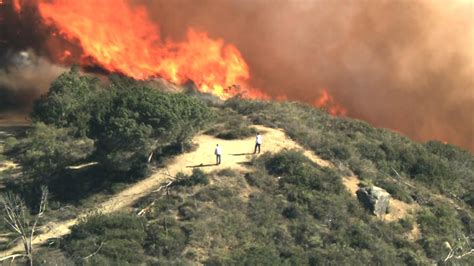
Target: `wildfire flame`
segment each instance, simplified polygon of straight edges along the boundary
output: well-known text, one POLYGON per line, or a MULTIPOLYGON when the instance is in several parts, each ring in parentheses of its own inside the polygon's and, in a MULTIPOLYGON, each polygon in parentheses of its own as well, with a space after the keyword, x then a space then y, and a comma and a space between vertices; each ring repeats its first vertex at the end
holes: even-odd
MULTIPOLYGON (((119 72, 139 80, 143 80, 159 77, 178 84, 184 84, 191 79, 200 91, 211 93, 225 99, 239 94, 246 98, 259 99, 270 99, 270 96, 261 90, 249 86, 250 75, 249 68, 239 51, 233 44, 225 44, 224 40, 210 38, 207 33, 189 27, 184 41, 162 40, 158 24, 151 21, 145 8, 139 5, 133 6, 129 4, 127 0, 114 0, 111 7, 111 1, 105 0, 98 0, 88 5, 84 1, 64 0, 36 0, 34 1, 45 24, 56 30, 52 34, 51 48, 56 56, 55 60, 65 64, 78 63, 84 66, 99 66, 111 72, 119 72), (56 39, 63 39, 72 44, 79 44, 79 49, 67 45, 63 47, 54 44, 56 39)), ((333 99, 327 90, 323 90, 321 96, 313 102, 314 106, 325 109, 333 115, 346 115, 347 111, 333 99)), ((13 0, 15 9, 18 13, 24 4, 23 0, 13 0)), ((282 101, 289 98, 285 95, 275 96, 275 100, 282 101)))
POLYGON ((313 105, 319 108, 326 109, 330 114, 339 116, 343 116, 347 115, 347 110, 334 100, 334 98, 330 95, 326 89, 323 89, 321 93, 320 97, 314 100, 313 105))
POLYGON ((13 0, 13 6, 16 12, 20 12, 22 8, 22 5, 21 0, 13 0))
MULTIPOLYGON (((81 1, 55 0, 51 1, 40 1, 38 7, 41 15, 47 24, 57 27, 61 36, 71 41, 79 42, 83 50, 82 59, 83 63, 92 61, 111 72, 120 72, 136 79, 145 79, 160 77, 179 84, 192 80, 204 92, 211 92, 223 98, 227 98, 235 94, 236 87, 240 89, 239 93, 247 94, 253 97, 261 97, 265 94, 253 89, 247 88, 250 77, 248 65, 236 47, 231 44, 225 44, 222 39, 211 39, 206 33, 190 28, 187 32, 186 40, 182 42, 164 41, 160 38, 158 26, 151 22, 146 11, 143 7, 132 7, 124 0, 114 0, 112 9, 109 1, 102 0, 94 1, 93 5, 86 4, 81 1)), ((63 51, 64 55, 71 55, 69 51, 63 51)))

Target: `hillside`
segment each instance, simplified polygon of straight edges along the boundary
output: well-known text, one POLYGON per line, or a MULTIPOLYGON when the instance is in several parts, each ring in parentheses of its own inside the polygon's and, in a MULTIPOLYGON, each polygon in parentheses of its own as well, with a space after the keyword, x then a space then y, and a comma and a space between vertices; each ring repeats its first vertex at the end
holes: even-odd
MULTIPOLYGON (((16 139, 2 133, 2 190, 20 195, 33 218, 37 211, 41 185, 49 187, 48 208, 40 220, 39 230, 36 234, 33 259, 36 263, 48 265, 62 264, 150 264, 263 265, 380 264, 385 265, 474 264, 473 248, 474 158, 469 152, 438 142, 417 143, 388 130, 374 128, 360 121, 328 115, 322 110, 291 102, 262 102, 233 98, 223 102, 213 97, 192 91, 175 94, 154 90, 130 80, 111 76, 108 86, 73 71, 61 75, 52 85, 49 93, 37 102, 32 117, 34 123, 26 134, 16 133, 16 139), (358 189, 373 185, 386 189, 392 196, 387 214, 375 216, 360 203, 355 194, 358 189), (262 154, 252 155, 256 131, 262 132, 264 140, 262 154), (217 143, 224 149, 222 165, 214 165, 214 148, 217 143)), ((21 245, 7 223, 1 224, 3 256, 24 252, 21 245)))

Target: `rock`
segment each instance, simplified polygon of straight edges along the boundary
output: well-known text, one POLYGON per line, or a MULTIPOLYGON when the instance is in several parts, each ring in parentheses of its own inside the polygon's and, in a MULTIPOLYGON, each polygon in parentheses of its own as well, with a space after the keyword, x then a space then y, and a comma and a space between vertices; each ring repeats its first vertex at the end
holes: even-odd
POLYGON ((356 193, 358 198, 363 204, 366 208, 370 210, 373 214, 378 215, 382 215, 387 213, 388 208, 391 196, 387 191, 379 187, 373 186, 369 187, 365 187, 358 189, 356 193))

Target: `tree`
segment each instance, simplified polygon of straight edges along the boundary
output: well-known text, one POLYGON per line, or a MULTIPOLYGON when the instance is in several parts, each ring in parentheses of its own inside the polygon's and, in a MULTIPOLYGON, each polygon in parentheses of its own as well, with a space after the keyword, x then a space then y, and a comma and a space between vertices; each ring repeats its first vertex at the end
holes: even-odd
POLYGON ((174 126, 172 131, 174 136, 175 136, 173 140, 182 153, 184 150, 184 145, 189 142, 192 137, 200 130, 202 129, 206 122, 210 120, 212 116, 210 109, 202 103, 191 97, 181 94, 175 94, 171 96, 174 108, 174 126))
POLYGON ((40 98, 35 104, 32 115, 33 120, 55 125, 58 127, 69 127, 74 128, 79 136, 85 136, 89 130, 89 122, 91 118, 97 97, 95 97, 98 92, 98 79, 87 76, 81 76, 76 68, 72 68, 70 71, 62 74, 52 83, 48 93, 40 98))
POLYGON ((61 171, 66 167, 88 157, 94 150, 94 144, 92 140, 87 138, 74 138, 72 129, 64 128, 59 128, 41 123, 35 123, 33 127, 27 134, 25 138, 21 140, 12 148, 12 152, 16 155, 23 168, 24 172, 36 178, 49 177, 61 171))
POLYGON ((13 255, 1 258, 0 261, 11 258, 20 257, 26 257, 28 260, 30 265, 33 265, 33 240, 39 219, 43 216, 47 203, 48 191, 46 187, 42 187, 42 193, 39 205, 38 213, 33 217, 30 216, 23 200, 22 200, 16 195, 9 193, 1 197, 1 202, 3 205, 6 218, 5 219, 11 228, 18 236, 17 240, 21 239, 26 254, 13 255))
POLYGON ((148 156, 160 146, 168 144, 176 144, 182 148, 183 144, 191 138, 197 131, 201 129, 212 113, 206 106, 197 100, 185 95, 166 93, 147 87, 127 87, 113 88, 112 97, 99 110, 94 118, 90 136, 97 140, 97 152, 99 159, 106 166, 110 166, 121 171, 140 170, 146 165, 148 156))

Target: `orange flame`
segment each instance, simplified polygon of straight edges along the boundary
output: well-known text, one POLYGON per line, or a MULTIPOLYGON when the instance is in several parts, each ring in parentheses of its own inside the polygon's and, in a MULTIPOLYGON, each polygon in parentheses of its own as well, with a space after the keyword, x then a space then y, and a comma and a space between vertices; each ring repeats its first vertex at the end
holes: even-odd
MULTIPOLYGON (((224 99, 240 94, 244 97, 256 99, 270 99, 270 96, 261 90, 249 87, 250 74, 248 66, 238 49, 233 44, 227 44, 221 39, 212 39, 204 32, 189 28, 184 41, 178 42, 170 40, 163 41, 160 36, 159 27, 149 19, 146 9, 141 6, 130 6, 126 0, 114 0, 111 7, 111 1, 105 0, 98 0, 90 4, 74 0, 39 0, 38 8, 43 19, 47 24, 56 27, 59 31, 52 34, 57 38, 62 37, 72 43, 79 43, 82 50, 78 53, 69 49, 59 49, 57 61, 67 63, 78 57, 82 65, 96 64, 112 72, 119 72, 131 77, 142 80, 159 77, 178 84, 184 84, 190 79, 196 84, 200 91, 212 93, 224 99)), ((346 115, 346 109, 336 102, 327 90, 323 90, 322 95, 312 103, 319 108, 323 108, 333 115, 346 115)), ((279 95, 275 100, 282 101, 288 99, 286 95, 279 95)))
POLYGON ((187 31, 187 39, 183 42, 161 41, 158 26, 151 22, 146 11, 143 7, 130 7, 125 0, 114 0, 112 8, 111 1, 99 0, 91 4, 87 4, 82 1, 57 0, 47 1, 42 0, 38 6, 43 19, 49 24, 58 28, 62 36, 71 41, 79 42, 83 50, 83 63, 93 60, 97 64, 112 72, 120 72, 137 79, 147 79, 155 77, 161 77, 176 83, 182 84, 189 80, 193 80, 202 92, 211 92, 223 98, 227 98, 235 94, 235 89, 239 88, 239 92, 253 98, 258 98, 266 95, 258 90, 247 88, 250 77, 248 65, 236 47, 230 44, 225 44, 222 39, 211 39, 207 34, 191 28, 187 31))
POLYGON ((320 97, 314 100, 313 105, 319 108, 326 109, 330 114, 338 116, 343 116, 347 115, 347 110, 334 100, 334 98, 330 95, 326 89, 323 89, 323 90, 320 97))
POLYGON ((13 5, 14 9, 18 14, 21 11, 22 7, 22 5, 21 0, 13 0, 13 5))

